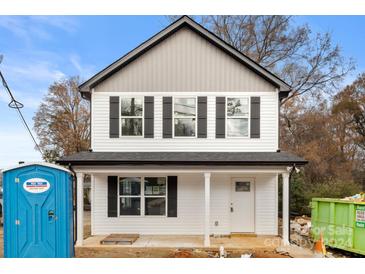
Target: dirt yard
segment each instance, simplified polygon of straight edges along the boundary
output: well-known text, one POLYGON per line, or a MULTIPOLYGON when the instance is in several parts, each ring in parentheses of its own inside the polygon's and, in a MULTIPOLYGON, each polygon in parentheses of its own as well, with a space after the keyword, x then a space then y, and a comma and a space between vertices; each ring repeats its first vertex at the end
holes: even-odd
POLYGON ((4 255, 4 251, 3 248, 4 250, 3 237, 3 227, 4 226, 0 225, 0 257, 1 259, 4 255))
MULTIPOLYGON (((219 250, 216 248, 198 249, 200 248, 158 248, 154 247, 150 248, 130 248, 126 247, 118 248, 114 247, 102 248, 76 248, 76 257, 79 258, 219 258, 219 250)), ((242 254, 251 254, 251 258, 289 258, 289 256, 279 254, 272 250, 270 251, 261 249, 257 250, 228 249, 226 256, 228 258, 240 258, 242 254)))
POLYGON ((91 236, 91 212, 89 211, 84 211, 84 239, 85 239, 91 236))

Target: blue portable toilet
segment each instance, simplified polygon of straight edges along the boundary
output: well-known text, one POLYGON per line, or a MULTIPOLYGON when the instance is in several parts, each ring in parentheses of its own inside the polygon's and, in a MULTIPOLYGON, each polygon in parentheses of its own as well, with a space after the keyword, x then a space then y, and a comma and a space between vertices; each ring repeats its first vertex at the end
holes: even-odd
POLYGON ((4 236, 4 255, 8 258, 62 258, 73 257, 74 253, 73 236, 73 202, 72 177, 69 170, 54 164, 44 163, 35 163, 30 164, 21 164, 15 167, 3 170, 4 236))

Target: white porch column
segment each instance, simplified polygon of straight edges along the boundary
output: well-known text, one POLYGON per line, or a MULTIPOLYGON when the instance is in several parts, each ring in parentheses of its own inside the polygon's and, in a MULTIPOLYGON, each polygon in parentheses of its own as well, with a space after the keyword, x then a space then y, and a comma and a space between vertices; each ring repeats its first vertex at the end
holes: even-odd
POLYGON ((84 223, 83 225, 84 209, 84 198, 83 200, 84 194, 83 184, 84 178, 84 174, 82 173, 76 173, 77 181, 77 231, 77 237, 76 246, 82 246, 83 244, 83 237, 84 233, 83 229, 84 223))
POLYGON ((210 199, 210 181, 211 173, 204 173, 205 183, 205 210, 204 235, 204 246, 209 248, 210 244, 210 199))
POLYGON ((282 187, 283 185, 283 192, 282 203, 283 201, 282 208, 282 226, 283 232, 282 230, 283 244, 285 245, 289 245, 289 173, 287 172, 282 174, 283 182, 282 187))

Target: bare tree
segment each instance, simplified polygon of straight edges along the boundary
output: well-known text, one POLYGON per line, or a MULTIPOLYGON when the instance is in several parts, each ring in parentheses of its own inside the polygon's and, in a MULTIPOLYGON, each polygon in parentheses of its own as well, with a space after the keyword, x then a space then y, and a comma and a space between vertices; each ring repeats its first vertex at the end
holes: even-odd
MULTIPOLYGON (((217 16, 207 16, 193 17, 203 25, 225 41, 236 48, 244 54, 271 71, 292 86, 293 92, 281 103, 284 103, 299 95, 310 93, 331 93, 337 90, 339 84, 349 72, 354 69, 354 63, 351 59, 347 60, 341 54, 340 47, 332 42, 330 33, 322 33, 314 34, 308 25, 300 25, 296 24, 291 16, 240 16, 221 15, 217 16)), ((179 16, 167 16, 171 21, 176 20, 179 16)))
POLYGON ((48 93, 43 100, 33 119, 35 131, 40 141, 40 146, 44 152, 44 158, 48 161, 52 161, 63 155, 67 155, 89 149, 90 141, 90 122, 89 103, 81 98, 78 88, 79 81, 78 77, 72 77, 68 79, 56 82, 49 87, 48 93))
POLYGON ((334 101, 333 112, 338 115, 342 114, 343 116, 347 117, 350 127, 351 131, 347 132, 348 135, 351 134, 354 136, 354 143, 358 145, 361 149, 365 151, 365 73, 363 73, 350 85, 347 86, 340 92, 334 97, 334 101))

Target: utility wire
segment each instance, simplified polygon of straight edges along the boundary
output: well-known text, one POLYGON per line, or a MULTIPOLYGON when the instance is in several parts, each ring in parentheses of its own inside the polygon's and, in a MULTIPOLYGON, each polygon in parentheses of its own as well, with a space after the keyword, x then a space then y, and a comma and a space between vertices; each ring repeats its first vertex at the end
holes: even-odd
POLYGON ((43 157, 43 153, 41 149, 31 131, 20 109, 24 107, 24 105, 15 99, 1 71, 0 72, 0 76, 3 85, 6 90, 11 98, 11 100, 9 104, 7 105, 11 108, 16 109, 23 124, 27 130, 31 137, 35 145, 43 157))

